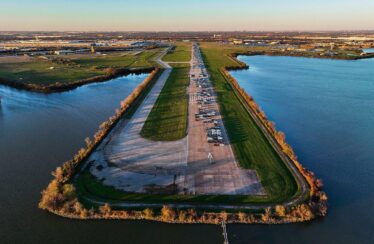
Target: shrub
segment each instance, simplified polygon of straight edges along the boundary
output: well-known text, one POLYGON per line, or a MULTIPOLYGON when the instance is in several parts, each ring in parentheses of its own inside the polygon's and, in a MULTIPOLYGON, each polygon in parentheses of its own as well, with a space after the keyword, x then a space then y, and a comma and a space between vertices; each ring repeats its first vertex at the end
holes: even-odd
POLYGON ((247 219, 247 215, 245 213, 241 212, 238 213, 238 218, 240 221, 241 222, 245 222, 247 219))
POLYGON ((165 204, 161 210, 161 219, 164 221, 174 221, 174 220, 176 216, 175 211, 171 209, 171 208, 166 205, 165 204))
POLYGON ((64 185, 63 185, 62 189, 62 193, 65 199, 69 200, 75 198, 75 187, 71 184, 66 184, 64 185))
POLYGON ((220 214, 220 216, 223 221, 227 221, 228 217, 228 213, 226 211, 222 211, 220 214))
POLYGON ((262 221, 266 223, 270 221, 271 217, 271 210, 270 208, 266 208, 265 211, 261 216, 262 221))
POLYGON ((154 216, 154 213, 152 209, 148 208, 147 208, 143 210, 143 214, 144 218, 150 219, 151 218, 154 216))
POLYGON ((99 208, 101 214, 105 215, 103 216, 108 216, 110 215, 112 211, 110 205, 107 203, 104 204, 104 205, 99 208))
POLYGON ((55 209, 63 202, 64 198, 60 191, 59 186, 60 188, 59 182, 55 179, 53 180, 52 180, 48 186, 42 193, 42 198, 39 204, 39 207, 42 209, 55 209))
POLYGON ((178 220, 181 222, 185 222, 186 220, 186 215, 187 215, 186 211, 182 210, 181 209, 178 213, 178 220))
POLYGON ((275 208, 275 212, 278 217, 284 217, 286 213, 286 211, 285 207, 281 205, 277 205, 275 208))

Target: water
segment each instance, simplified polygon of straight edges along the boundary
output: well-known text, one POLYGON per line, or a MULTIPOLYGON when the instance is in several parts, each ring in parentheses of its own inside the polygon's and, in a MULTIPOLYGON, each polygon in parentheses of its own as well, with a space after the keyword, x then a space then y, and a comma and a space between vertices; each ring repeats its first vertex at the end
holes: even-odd
POLYGON ((147 75, 135 75, 116 79, 108 82, 87 85, 68 92, 47 95, 22 91, 0 86, 1 105, 0 112, 0 243, 108 243, 108 241, 126 243, 148 243, 154 241, 161 243, 178 241, 184 243, 205 243, 209 241, 218 242, 222 239, 218 226, 181 226, 135 221, 82 221, 70 220, 50 214, 37 208, 41 190, 45 188, 51 178, 50 172, 65 161, 70 159, 77 150, 84 145, 84 138, 93 135, 100 123, 112 115, 119 104, 147 75), (197 235, 201 230, 205 235, 197 235))
POLYGON ((366 53, 374 53, 374 48, 366 48, 368 49, 364 49, 362 50, 366 53))
POLYGON ((248 71, 236 71, 231 73, 246 91, 253 96, 271 120, 275 121, 278 129, 285 132, 288 141, 293 147, 303 165, 315 172, 318 177, 322 178, 325 184, 325 189, 329 197, 329 213, 327 217, 310 223, 275 226, 258 226, 230 225, 228 229, 229 233, 229 239, 234 243, 374 243, 373 227, 374 223, 374 156, 374 59, 351 61, 320 59, 313 59, 294 57, 278 57, 260 56, 244 57, 239 58, 251 66, 248 71))

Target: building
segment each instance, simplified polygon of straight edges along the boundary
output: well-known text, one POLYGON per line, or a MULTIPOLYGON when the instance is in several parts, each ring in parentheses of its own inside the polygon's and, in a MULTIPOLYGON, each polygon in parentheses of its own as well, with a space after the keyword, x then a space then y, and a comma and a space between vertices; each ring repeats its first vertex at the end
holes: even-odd
POLYGON ((57 55, 65 55, 74 53, 74 51, 70 50, 60 50, 53 52, 57 55))
POLYGON ((239 45, 243 44, 243 40, 234 40, 231 42, 235 45, 239 45))

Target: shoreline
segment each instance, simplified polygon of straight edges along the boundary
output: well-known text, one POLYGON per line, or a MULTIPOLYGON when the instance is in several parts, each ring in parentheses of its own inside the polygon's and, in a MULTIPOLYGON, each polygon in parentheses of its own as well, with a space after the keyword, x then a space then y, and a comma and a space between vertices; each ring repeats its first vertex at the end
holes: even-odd
POLYGON ((124 210, 118 211, 109 209, 109 213, 95 213, 92 215, 87 215, 67 213, 62 213, 56 210, 49 210, 49 212, 61 217, 73 220, 85 221, 94 220, 111 220, 134 221, 146 221, 170 224, 181 224, 179 225, 191 224, 220 225, 223 221, 227 224, 251 224, 274 225, 280 225, 298 223, 309 221, 314 219, 314 217, 306 219, 302 219, 296 216, 294 218, 282 219, 282 217, 276 216, 269 216, 269 220, 264 220, 261 214, 251 215, 247 215, 243 212, 235 213, 225 213, 227 212, 215 213, 203 212, 202 214, 194 213, 193 212, 191 217, 186 214, 186 219, 181 219, 179 218, 181 211, 191 214, 192 209, 178 211, 174 213, 176 215, 174 219, 165 219, 162 215, 148 216, 147 209, 140 211, 128 211, 124 210))
POLYGON ((116 69, 113 73, 96 76, 67 83, 61 84, 63 83, 57 83, 49 85, 40 85, 25 83, 21 83, 0 78, 0 85, 8 86, 9 87, 20 90, 41 93, 47 94, 54 93, 58 93, 73 90, 77 88, 88 84, 95 83, 105 82, 116 78, 133 74, 148 74, 155 70, 155 67, 150 67, 148 68, 140 68, 126 69, 128 68, 120 69, 116 69))
POLYGON ((321 180, 317 179, 313 172, 303 167, 301 163, 297 161, 297 157, 292 148, 286 141, 284 134, 276 129, 274 123, 268 120, 265 113, 249 94, 242 88, 234 77, 232 77, 229 71, 245 70, 249 68, 249 65, 236 58, 241 55, 246 56, 251 56, 258 55, 258 53, 248 54, 235 53, 228 56, 234 60, 239 65, 232 67, 222 67, 221 73, 225 78, 228 83, 232 86, 236 94, 253 118, 258 126, 260 127, 267 138, 284 162, 294 175, 296 179, 299 172, 301 177, 303 177, 304 182, 310 187, 310 196, 307 196, 306 188, 300 196, 298 201, 303 202, 309 199, 317 204, 322 204, 327 212, 327 196, 322 190, 322 184, 321 180))
MULTIPOLYGON (((271 56, 275 56, 294 57, 298 57, 311 58, 322 59, 341 60, 345 60, 349 61, 350 60, 352 61, 357 60, 374 58, 374 53, 366 53, 365 55, 361 56, 350 56, 352 57, 346 56, 329 56, 311 55, 307 55, 311 53, 291 53, 287 51, 283 52, 279 51, 272 51, 266 50, 268 51, 255 51, 239 52, 235 52, 230 55, 230 57, 234 59, 237 63, 241 63, 243 61, 238 60, 237 57, 240 56, 254 56, 258 55, 271 56)), ((243 68, 239 68, 237 69, 241 69, 243 68)))
MULTIPOLYGON (((61 83, 57 82, 53 84, 48 85, 44 85, 28 83, 22 83, 15 81, 5 79, 0 77, 0 85, 8 86, 9 87, 20 90, 47 94, 54 93, 58 93, 73 90, 77 88, 88 84, 95 83, 105 82, 122 76, 126 76, 132 74, 148 74, 152 72, 157 67, 148 67, 146 68, 123 68, 114 70, 111 74, 106 74, 78 80, 66 83, 61 83)), ((248 65, 238 59, 238 56, 254 56, 258 55, 271 56, 299 57, 310 58, 324 59, 341 60, 357 60, 374 58, 374 53, 367 53, 363 56, 350 57, 332 56, 324 56, 308 55, 304 53, 294 54, 289 52, 273 51, 248 51, 246 52, 234 52, 227 56, 233 60, 233 61, 239 64, 239 66, 227 67, 230 71, 248 69, 249 67, 248 65)))

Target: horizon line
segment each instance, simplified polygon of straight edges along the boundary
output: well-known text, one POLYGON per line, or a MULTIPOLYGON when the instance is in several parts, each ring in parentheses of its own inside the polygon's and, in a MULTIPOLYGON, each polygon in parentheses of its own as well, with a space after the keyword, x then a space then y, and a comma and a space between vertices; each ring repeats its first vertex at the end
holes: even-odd
POLYGON ((252 33, 259 32, 359 32, 363 31, 368 32, 374 32, 374 29, 337 29, 325 30, 321 30, 315 29, 317 30, 197 30, 199 31, 193 30, 179 30, 181 31, 175 30, 161 30, 157 31, 153 30, 113 30, 107 31, 101 30, 103 31, 87 30, 0 30, 0 32, 75 32, 98 33, 104 33, 125 32, 149 33, 163 33, 170 32, 174 33, 193 32, 197 33, 212 32, 221 32, 225 33, 236 32, 254 32, 252 33))

